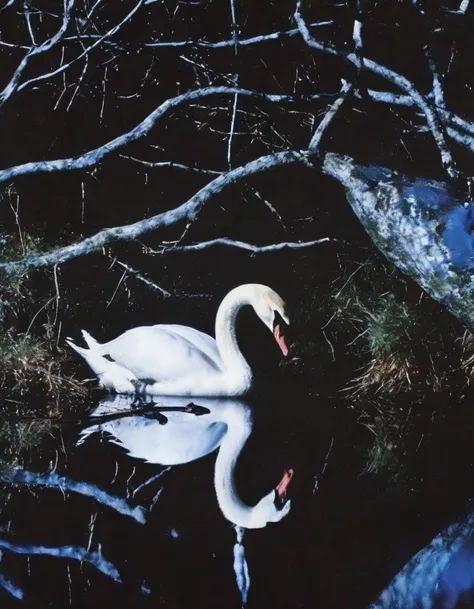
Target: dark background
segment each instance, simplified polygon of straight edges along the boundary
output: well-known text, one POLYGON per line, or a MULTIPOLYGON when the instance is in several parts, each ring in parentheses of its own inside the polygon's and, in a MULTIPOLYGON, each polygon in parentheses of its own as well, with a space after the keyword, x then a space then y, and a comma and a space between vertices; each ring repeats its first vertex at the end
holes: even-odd
MULTIPOLYGON (((289 391, 263 407, 260 420, 275 427, 259 436, 263 445, 271 437, 285 436, 276 464, 289 459, 299 473, 295 480, 295 514, 271 540, 271 568, 267 567, 260 546, 249 541, 248 556, 253 565, 264 565, 251 584, 255 606, 314 607, 320 594, 323 607, 365 607, 414 552, 466 510, 472 492, 471 419, 469 405, 442 395, 420 408, 405 457, 413 487, 394 493, 385 476, 360 477, 372 435, 357 422, 358 413, 325 397, 306 402, 289 391), (323 489, 313 501, 312 479, 321 470, 332 435, 339 434, 323 489), (449 421, 439 415, 441 408, 450 413, 449 421), (278 403, 278 413, 267 411, 278 403), (417 444, 429 428, 429 437, 417 444)), ((309 249, 256 256, 220 247, 193 254, 145 255, 142 244, 157 249, 162 240, 179 239, 184 226, 145 235, 138 243, 115 244, 103 252, 67 263, 58 269, 61 298, 56 325, 60 345, 65 336, 77 337, 84 327, 99 340, 108 340, 129 327, 159 322, 187 324, 212 333, 216 306, 231 287, 248 281, 270 284, 288 303, 295 315, 294 344, 317 343, 318 358, 306 364, 300 390, 303 395, 307 384, 314 394, 328 394, 354 373, 354 365, 333 362, 319 330, 329 318, 317 303, 369 255, 384 264, 350 210, 340 186, 320 174, 301 168, 282 168, 230 188, 209 203, 186 234, 182 244, 224 236, 259 244, 333 237, 339 241, 309 249), (110 264, 116 256, 174 295, 165 299, 129 274, 116 289, 123 270, 110 264), (286 228, 252 191, 253 187, 278 210, 286 228)), ((16 94, 0 111, 0 168, 31 161, 77 156, 131 129, 163 101, 179 92, 209 84, 229 84, 237 74, 240 87, 303 96, 321 92, 332 96, 311 102, 301 99, 287 106, 240 98, 233 142, 232 167, 284 148, 305 149, 316 126, 339 89, 341 77, 354 83, 358 73, 341 60, 309 50, 298 36, 237 49, 167 48, 144 47, 149 40, 228 40, 232 33, 229 3, 212 1, 196 2, 157 2, 144 6, 107 47, 91 52, 87 71, 72 105, 67 109, 84 65, 79 62, 67 75, 64 95, 62 75, 16 94), (205 67, 195 69, 181 55, 205 67)), ((114 154, 89 171, 21 177, 10 184, 19 197, 21 230, 42 238, 47 247, 68 244, 108 227, 130 223, 182 204, 210 179, 174 168, 149 169, 114 154)), ((458 2, 373 1, 363 3, 365 54, 402 73, 426 94, 431 89, 431 76, 423 47, 428 43, 442 73, 448 107, 469 119, 473 112, 472 16, 451 14, 458 2)), ((431 134, 418 131, 415 110, 376 104, 369 100, 352 99, 344 105, 324 137, 322 149, 352 155, 358 162, 384 165, 412 175, 446 179, 431 134)), ((151 161, 170 161, 225 171, 233 96, 224 96, 191 106, 185 105, 159 122, 148 137, 120 151, 124 154, 151 161)), ((294 2, 238 0, 235 5, 240 38, 293 28, 294 2)), ((334 24, 315 29, 314 36, 350 52, 355 3, 313 1, 303 8, 308 23, 332 19, 334 24)), ((203 560, 198 550, 208 541, 207 532, 200 531, 195 547, 191 541, 185 551, 167 548, 176 560, 186 555, 187 589, 169 566, 161 566, 164 596, 178 594, 184 607, 193 606, 200 572, 193 572, 193 560, 203 560)), ((250 313, 243 316, 239 333, 245 355, 264 371, 280 360, 265 331, 250 313)), ((14 6, 0 13, 1 40, 29 44, 24 19, 14 6)), ((33 313, 54 293, 53 270, 30 272, 28 281, 37 303, 33 313)), ((97 27, 102 32, 115 25, 134 3, 107 1, 97 14, 97 27)), ((22 56, 23 50, 0 47, 0 83, 7 83, 22 56)), ((18 230, 10 205, 15 195, 6 191, 0 203, 1 232, 14 236, 18 230)), ((30 64, 26 77, 58 66, 63 46, 30 64)), ((45 37, 57 28, 57 19, 47 16, 60 2, 36 2, 37 11, 45 11, 39 31, 45 37)), ((435 324, 450 326, 457 323, 427 298, 422 305, 435 324)), ((181 483, 205 503, 210 499, 196 482, 201 472, 191 471, 181 483)), ((96 447, 89 459, 80 458, 76 477, 89 473, 103 456, 96 447)), ((33 311, 25 310, 5 321, 22 333, 29 325, 33 311)), ((467 177, 471 172, 470 154, 453 144, 452 153, 467 177)), ((35 508, 21 497, 13 512, 28 521, 35 508)), ((359 86, 392 90, 386 84, 363 72, 359 86)), ((143 546, 130 535, 127 550, 140 556, 143 546)), ((105 485, 112 460, 95 472, 105 485)), ((65 60, 78 52, 77 44, 64 45, 65 60)), ((399 289, 418 298, 417 287, 408 282, 399 289)), ((200 596, 211 602, 215 590, 202 587, 200 596)), ((217 527, 212 542, 221 544, 225 531, 217 527)), ((266 475, 256 473, 250 498, 266 475)), ((103 533, 110 544, 117 538, 114 528, 103 533)), ((47 597, 49 580, 35 582, 47 597)), ((255 440, 249 455, 261 454, 255 440)), ((32 330, 41 335, 41 316, 32 330)), ((82 519, 82 512, 72 510, 70 517, 82 519)), ((124 598, 122 589, 115 591, 117 602, 124 598)), ((47 466, 50 455, 35 462, 47 466)), ((173 515, 174 503, 162 509, 173 515)), ((38 535, 36 523, 27 534, 38 535)), ((210 457, 201 467, 212 469, 210 457)))

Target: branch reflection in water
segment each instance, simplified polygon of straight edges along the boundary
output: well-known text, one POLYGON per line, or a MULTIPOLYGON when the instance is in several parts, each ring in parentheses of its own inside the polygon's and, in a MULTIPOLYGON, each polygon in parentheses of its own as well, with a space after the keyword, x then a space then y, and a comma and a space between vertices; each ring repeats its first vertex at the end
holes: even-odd
POLYGON ((86 496, 94 498, 97 502, 106 506, 124 515, 129 516, 141 524, 145 524, 145 511, 143 507, 139 506, 131 507, 126 500, 112 495, 104 491, 91 483, 83 482, 79 482, 66 477, 58 475, 55 471, 43 474, 33 472, 17 467, 12 468, 8 467, 0 470, 0 480, 16 485, 35 486, 42 486, 50 488, 57 488, 63 491, 71 491, 86 496))

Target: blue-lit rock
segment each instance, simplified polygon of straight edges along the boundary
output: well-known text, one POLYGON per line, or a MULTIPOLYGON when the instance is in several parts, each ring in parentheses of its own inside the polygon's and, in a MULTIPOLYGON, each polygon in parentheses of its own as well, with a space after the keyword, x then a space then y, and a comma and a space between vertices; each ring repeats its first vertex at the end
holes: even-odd
POLYGON ((337 179, 345 188, 349 203, 375 244, 390 261, 420 284, 431 296, 442 303, 454 315, 470 328, 474 329, 474 281, 472 272, 474 268, 474 202, 461 200, 446 183, 420 178, 410 178, 388 169, 375 166, 360 166, 348 157, 329 153, 324 157, 323 172, 337 179))
POLYGON ((452 524, 434 538, 429 544, 414 555, 387 586, 369 609, 455 609, 459 600, 473 599, 474 581, 474 513, 452 524))

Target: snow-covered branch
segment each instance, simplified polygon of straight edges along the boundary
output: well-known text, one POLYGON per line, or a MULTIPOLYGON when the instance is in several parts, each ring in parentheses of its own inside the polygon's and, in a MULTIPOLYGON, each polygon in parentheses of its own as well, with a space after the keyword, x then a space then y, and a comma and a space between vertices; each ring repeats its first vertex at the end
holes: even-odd
POLYGON ((246 164, 215 178, 200 190, 190 199, 178 207, 128 225, 104 229, 78 243, 56 249, 48 253, 34 255, 14 262, 0 263, 0 274, 9 275, 26 271, 30 269, 45 267, 63 263, 75 258, 89 254, 113 242, 133 240, 145 233, 164 227, 184 222, 191 223, 196 219, 201 209, 207 202, 232 184, 249 177, 283 165, 308 164, 307 154, 295 151, 285 151, 260 157, 246 164))

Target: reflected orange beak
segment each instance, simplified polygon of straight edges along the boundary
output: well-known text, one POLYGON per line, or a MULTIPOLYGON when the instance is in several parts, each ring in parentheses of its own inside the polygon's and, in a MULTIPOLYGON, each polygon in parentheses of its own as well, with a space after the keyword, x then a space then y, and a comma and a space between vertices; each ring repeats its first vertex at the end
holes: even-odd
POLYGON ((275 339, 281 350, 284 356, 288 355, 289 350, 284 337, 281 333, 280 323, 274 326, 274 335, 275 339))
POLYGON ((276 491, 280 500, 284 501, 286 498, 288 487, 292 479, 294 474, 294 469, 289 468, 284 471, 282 479, 276 488, 276 491))

